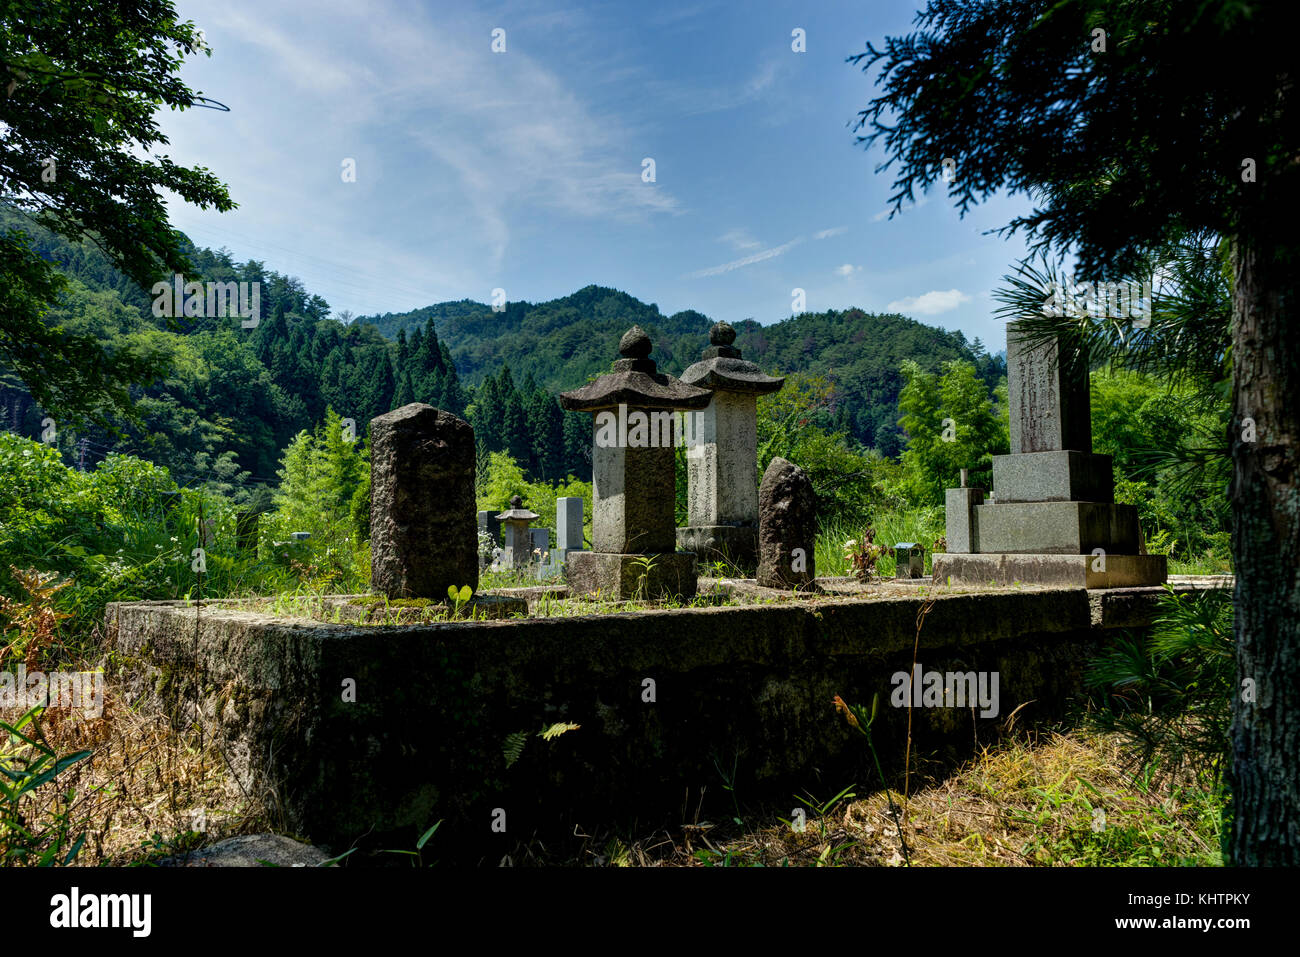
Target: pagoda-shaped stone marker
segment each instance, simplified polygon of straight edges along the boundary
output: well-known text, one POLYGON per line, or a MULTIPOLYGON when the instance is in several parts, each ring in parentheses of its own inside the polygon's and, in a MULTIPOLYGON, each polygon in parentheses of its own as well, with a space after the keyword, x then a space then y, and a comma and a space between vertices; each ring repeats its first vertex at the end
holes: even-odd
POLYGON ((993 456, 994 503, 983 503, 983 489, 961 487, 947 490, 947 553, 933 556, 933 579, 954 584, 1014 583, 1077 584, 1092 588, 1162 584, 1167 578, 1166 556, 1142 554, 1136 506, 1114 504, 1111 456, 1092 453, 1089 387, 1086 363, 1069 361, 1069 344, 1061 339, 1031 338, 1023 323, 1009 323, 1007 327, 1011 454, 993 456))
POLYGON ((700 410, 707 406, 712 394, 659 372, 650 356, 651 342, 645 332, 635 325, 620 340, 621 359, 614 362, 613 371, 579 389, 560 394, 564 409, 594 414, 592 551, 570 552, 566 563, 570 590, 575 594, 600 594, 614 599, 655 598, 670 595, 693 596, 697 589, 695 554, 676 551, 675 495, 675 442, 678 411, 700 410))
POLYGON ((532 559, 533 542, 529 527, 531 522, 539 518, 538 514, 524 508, 521 497, 515 494, 510 501, 510 509, 494 516, 502 525, 504 533, 504 551, 501 563, 507 568, 526 568, 532 559))
POLYGON ((475 442, 471 425, 451 414, 422 403, 412 403, 370 420, 372 588, 390 598, 430 598, 446 602, 448 587, 478 586, 477 538, 474 511, 475 442))
POLYGON ((687 455, 688 483, 688 526, 677 530, 677 547, 694 552, 701 561, 727 560, 746 570, 755 568, 758 558, 757 397, 781 390, 785 379, 767 376, 754 363, 742 360, 740 350, 734 347, 735 329, 727 322, 719 322, 710 329, 710 346, 704 350, 702 360, 689 367, 682 375, 683 383, 712 390, 713 399, 704 411, 692 412, 687 455))

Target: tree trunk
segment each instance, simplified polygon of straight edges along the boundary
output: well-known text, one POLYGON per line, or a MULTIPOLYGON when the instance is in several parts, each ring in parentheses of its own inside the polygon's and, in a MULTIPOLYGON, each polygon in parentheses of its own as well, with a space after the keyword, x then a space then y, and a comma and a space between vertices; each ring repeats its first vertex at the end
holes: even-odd
POLYGON ((1238 681, 1233 697, 1232 774, 1234 818, 1230 862, 1236 865, 1300 866, 1300 541, 1300 491, 1297 487, 1297 443, 1300 439, 1300 286, 1293 241, 1269 242, 1256 232, 1233 243, 1234 294, 1232 454, 1233 551, 1236 577, 1235 628, 1238 681))

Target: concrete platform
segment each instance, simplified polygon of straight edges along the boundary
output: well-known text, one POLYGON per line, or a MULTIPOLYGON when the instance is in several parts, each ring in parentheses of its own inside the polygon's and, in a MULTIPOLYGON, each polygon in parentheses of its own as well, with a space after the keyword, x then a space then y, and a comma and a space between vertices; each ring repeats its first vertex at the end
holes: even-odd
POLYGON ((932 580, 940 584, 963 585, 1007 585, 1015 583, 1078 586, 1093 589, 1161 585, 1168 579, 1166 555, 1105 555, 1104 561, 1089 554, 1074 555, 993 553, 966 554, 956 553, 936 553, 933 557, 932 580))

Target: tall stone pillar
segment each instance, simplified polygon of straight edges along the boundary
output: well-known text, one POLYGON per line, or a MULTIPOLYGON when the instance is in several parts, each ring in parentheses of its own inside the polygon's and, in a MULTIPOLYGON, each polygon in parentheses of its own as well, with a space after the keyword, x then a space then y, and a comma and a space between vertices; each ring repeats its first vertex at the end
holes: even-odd
POLYGON ((657 371, 656 363, 650 359, 651 341, 636 325, 620 341, 621 358, 614 363, 613 371, 580 389, 560 394, 562 407, 594 414, 592 551, 570 552, 566 563, 570 588, 575 594, 596 593, 618 599, 672 595, 694 596, 697 585, 694 553, 676 552, 675 505, 675 452, 677 412, 704 409, 711 394, 657 371))
POLYGON ((421 403, 412 403, 370 420, 372 588, 390 598, 430 598, 446 601, 448 586, 478 588, 477 536, 474 514, 475 443, 471 425, 449 413, 421 403))
POLYGON ((701 561, 727 560, 749 572, 758 562, 759 502, 757 472, 757 397, 779 391, 785 379, 767 376, 752 362, 743 361, 740 350, 734 347, 735 329, 721 321, 710 329, 710 346, 704 350, 702 359, 683 372, 683 383, 712 390, 713 399, 703 411, 689 413, 687 460, 688 474, 688 526, 677 529, 677 547, 694 552, 701 561))
POLYGON ((1092 453, 1088 372, 1083 361, 1071 362, 1069 344, 1062 339, 1031 338, 1024 323, 1008 323, 1007 341, 1011 453, 993 456, 994 502, 983 504, 983 490, 962 488, 947 491, 949 553, 934 555, 934 580, 965 584, 1026 582, 1110 587, 1160 584, 1168 578, 1166 557, 1142 554, 1136 506, 1114 504, 1111 456, 1092 453))

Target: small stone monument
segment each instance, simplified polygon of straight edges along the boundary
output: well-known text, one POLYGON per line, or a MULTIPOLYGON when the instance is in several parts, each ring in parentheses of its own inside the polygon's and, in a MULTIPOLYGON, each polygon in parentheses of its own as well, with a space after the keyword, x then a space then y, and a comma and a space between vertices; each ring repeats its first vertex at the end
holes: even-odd
POLYGON ((529 527, 531 522, 539 518, 538 514, 524 508, 521 497, 515 494, 510 501, 510 509, 495 516, 503 525, 505 542, 502 565, 507 568, 526 568, 533 558, 533 540, 529 527))
POLYGON ((390 598, 427 598, 446 601, 448 587, 478 586, 477 540, 474 519, 475 446, 472 427, 456 416, 423 403, 412 403, 370 420, 372 588, 390 598))
POLYGON ((557 544, 552 556, 557 564, 563 565, 572 552, 581 551, 584 546, 583 500, 581 497, 561 497, 556 499, 557 517, 557 544))
POLYGON ((694 552, 701 561, 727 560, 748 571, 755 567, 758 557, 758 489, 755 480, 757 465, 757 398, 781 390, 785 379, 765 375, 756 364, 742 360, 740 350, 733 346, 737 333, 727 322, 719 322, 710 329, 710 346, 704 350, 702 359, 683 372, 683 383, 712 390, 712 402, 702 411, 688 413, 691 422, 687 443, 688 495, 688 526, 677 529, 677 547, 694 552))
POLYGON ((815 586, 816 500, 811 481, 804 470, 785 459, 777 457, 769 464, 759 488, 759 546, 757 584, 782 589, 794 588, 807 590, 815 586))
POLYGON ((895 544, 895 551, 896 567, 895 578, 900 580, 921 579, 924 575, 924 548, 921 544, 913 542, 900 542, 895 544))
POLYGON ((677 412, 704 409, 712 395, 660 372, 650 357, 651 339, 635 325, 620 340, 621 359, 614 362, 613 371, 579 389, 560 394, 564 409, 594 414, 593 481, 593 551, 569 552, 567 564, 569 585, 573 594, 598 593, 614 599, 656 598, 668 595, 694 596, 697 586, 695 554, 676 551, 675 494, 675 453, 677 412))
POLYGON ((487 510, 482 510, 477 513, 478 527, 481 532, 487 532, 492 538, 494 545, 499 547, 502 543, 501 526, 494 512, 487 510))
POLYGON ((1008 323, 1007 343, 1011 454, 993 456, 994 502, 985 503, 983 489, 963 487, 946 491, 947 553, 934 555, 933 580, 958 584, 1012 583, 1075 584, 1096 588, 1161 584, 1168 578, 1166 556, 1142 554, 1136 506, 1114 504, 1111 456, 1092 453, 1088 367, 1064 339, 1033 338, 1023 323, 1008 323))

